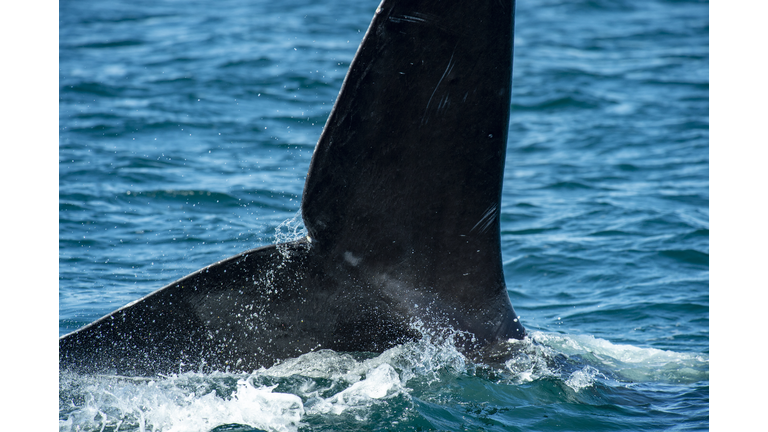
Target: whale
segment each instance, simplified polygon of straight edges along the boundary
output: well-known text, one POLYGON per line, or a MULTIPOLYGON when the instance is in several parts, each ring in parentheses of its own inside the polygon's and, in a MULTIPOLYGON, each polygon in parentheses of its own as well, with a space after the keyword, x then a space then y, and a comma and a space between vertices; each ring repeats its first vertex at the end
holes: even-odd
POLYGON ((447 335, 461 352, 473 357, 511 339, 524 339, 526 332, 508 297, 502 265, 500 234, 501 194, 509 127, 515 0, 383 0, 377 9, 356 53, 312 155, 301 201, 301 214, 307 235, 298 240, 249 250, 196 271, 59 339, 59 371, 130 376, 150 376, 197 371, 248 372, 317 350, 378 353, 428 334, 447 335))

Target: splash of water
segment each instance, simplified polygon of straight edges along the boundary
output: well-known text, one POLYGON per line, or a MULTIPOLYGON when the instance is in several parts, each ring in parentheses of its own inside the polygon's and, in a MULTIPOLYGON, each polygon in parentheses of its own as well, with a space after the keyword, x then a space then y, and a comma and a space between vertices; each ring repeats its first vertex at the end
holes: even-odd
POLYGON ((645 382, 667 383, 704 381, 708 379, 708 358, 704 356, 615 344, 594 337, 535 332, 523 341, 509 341, 506 346, 511 356, 499 367, 472 362, 459 352, 449 338, 423 332, 423 339, 395 347, 379 355, 360 353, 339 353, 329 350, 312 352, 248 374, 216 373, 209 374, 189 373, 153 379, 142 379, 108 376, 85 376, 63 373, 60 378, 60 431, 209 431, 221 426, 237 424, 269 431, 296 431, 310 421, 325 421, 331 416, 347 416, 354 421, 363 421, 373 414, 397 405, 407 412, 420 403, 419 397, 438 397, 449 382, 477 380, 485 386, 505 385, 526 386, 537 382, 556 381, 577 394, 599 383, 616 387, 645 382))
POLYGON ((307 231, 304 225, 300 208, 292 217, 279 224, 275 229, 275 243, 279 245, 280 244, 292 242, 307 237, 307 231))

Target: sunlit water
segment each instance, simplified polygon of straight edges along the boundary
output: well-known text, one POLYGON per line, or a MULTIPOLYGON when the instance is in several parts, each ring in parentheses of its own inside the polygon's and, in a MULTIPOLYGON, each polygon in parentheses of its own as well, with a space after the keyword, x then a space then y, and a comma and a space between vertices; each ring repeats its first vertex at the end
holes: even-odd
MULTIPOLYGON (((677 1, 519 1, 517 8, 513 94, 501 221, 505 275, 511 300, 533 338, 506 347, 517 355, 498 365, 473 364, 447 343, 429 338, 381 354, 317 352, 248 374, 188 374, 150 379, 60 375, 60 429, 101 431, 402 430, 700 430, 708 429, 709 372, 708 3, 677 1)), ((247 249, 296 237, 302 231, 296 215, 312 150, 378 1, 231 1, 215 2, 60 2, 60 334, 65 334, 188 273, 247 249)))

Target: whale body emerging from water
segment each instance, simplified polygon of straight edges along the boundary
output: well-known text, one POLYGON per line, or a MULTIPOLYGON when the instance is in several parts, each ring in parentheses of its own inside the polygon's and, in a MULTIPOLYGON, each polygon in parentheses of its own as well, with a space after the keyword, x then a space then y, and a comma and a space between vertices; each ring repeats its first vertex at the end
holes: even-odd
POLYGON ((249 371, 315 350, 379 352, 421 336, 421 331, 455 331, 457 347, 466 353, 476 353, 508 338, 522 339, 526 333, 508 298, 501 262, 499 215, 510 106, 514 0, 383 0, 355 56, 312 158, 302 198, 301 211, 308 236, 298 241, 252 249, 193 273, 59 339, 60 369, 86 373, 114 373, 124 375, 149 375, 210 370, 249 371))

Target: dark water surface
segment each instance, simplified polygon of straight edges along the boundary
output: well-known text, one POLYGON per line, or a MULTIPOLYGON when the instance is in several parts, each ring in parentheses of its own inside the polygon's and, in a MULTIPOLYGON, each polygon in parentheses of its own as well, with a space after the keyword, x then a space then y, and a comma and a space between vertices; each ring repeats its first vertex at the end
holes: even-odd
MULTIPOLYGON (((501 218, 504 271, 512 303, 533 337, 516 347, 523 352, 501 370, 471 363, 450 346, 428 340, 391 349, 380 356, 356 356, 328 351, 310 354, 252 374, 187 374, 153 380, 61 375, 59 385, 60 430, 248 431, 257 430, 706 430, 709 426, 709 4, 695 1, 520 0, 517 9, 512 108, 501 218)), ((302 231, 296 217, 310 157, 350 62, 379 1, 227 0, 218 2, 174 1, 60 1, 59 328, 63 335, 197 269, 250 248, 294 238, 302 231)))

